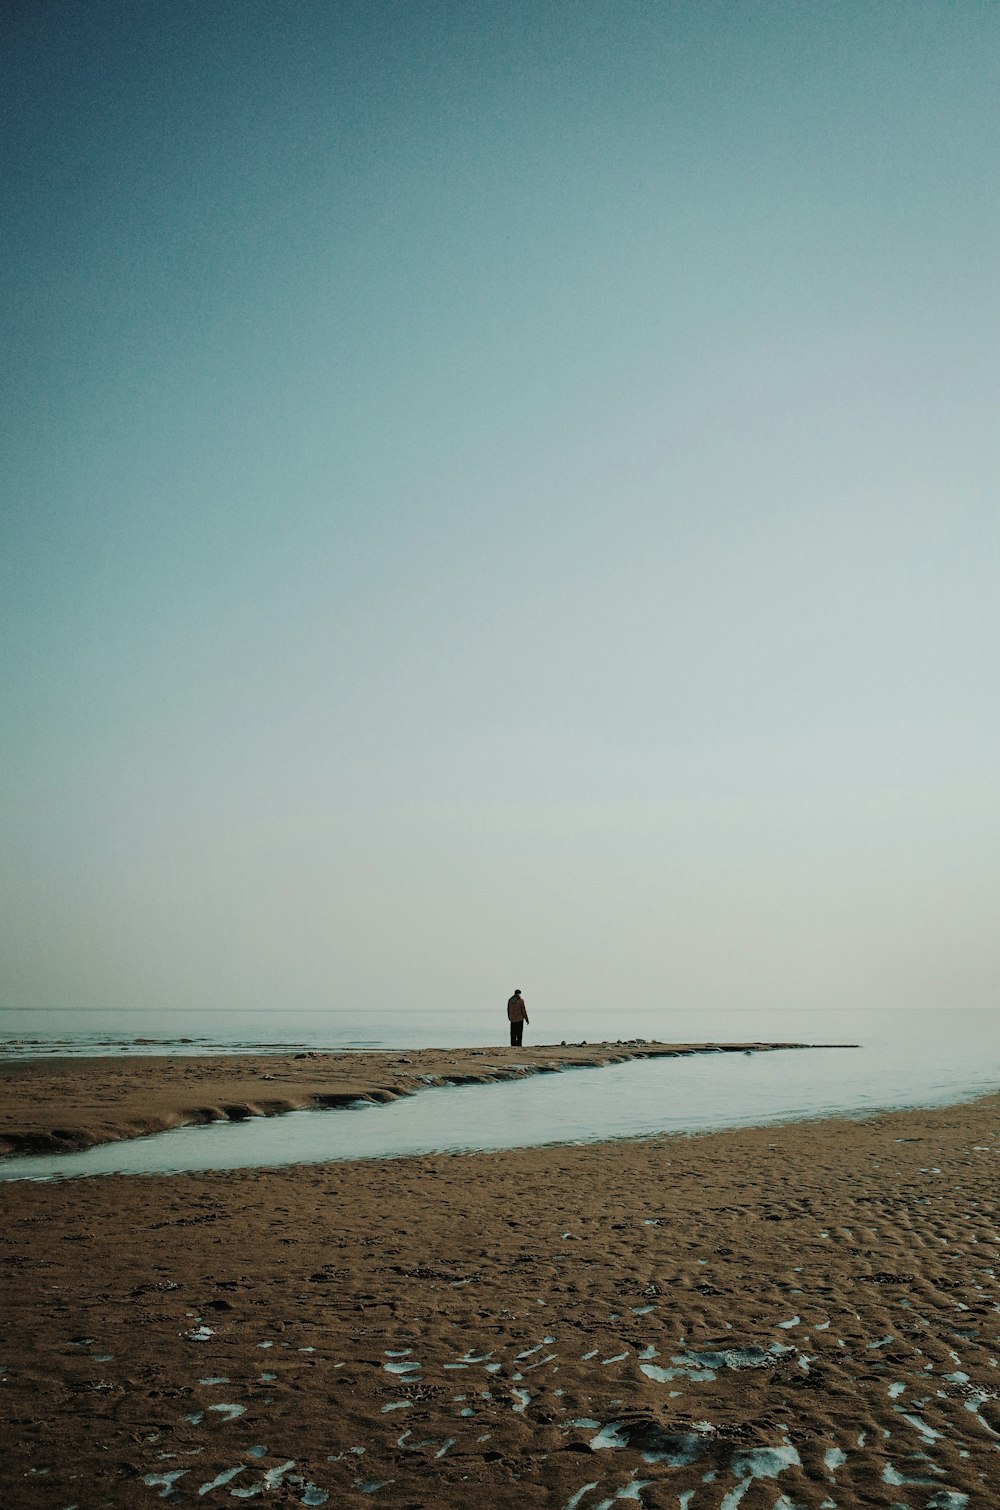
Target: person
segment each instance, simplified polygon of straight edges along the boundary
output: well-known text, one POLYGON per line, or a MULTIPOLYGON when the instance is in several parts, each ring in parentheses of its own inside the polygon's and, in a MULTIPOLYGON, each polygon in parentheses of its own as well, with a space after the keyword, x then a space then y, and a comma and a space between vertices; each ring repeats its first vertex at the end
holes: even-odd
POLYGON ((510 1043, 512 1047, 520 1047, 522 1043, 523 1027, 529 1021, 523 997, 519 987, 508 1000, 507 1013, 510 1026, 510 1043))

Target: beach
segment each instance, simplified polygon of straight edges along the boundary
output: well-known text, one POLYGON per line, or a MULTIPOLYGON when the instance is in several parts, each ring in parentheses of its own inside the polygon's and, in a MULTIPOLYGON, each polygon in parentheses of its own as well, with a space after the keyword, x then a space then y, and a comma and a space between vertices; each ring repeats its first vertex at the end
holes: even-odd
MULTIPOLYGON (((1000 1289, 996 1276, 1000 1097, 957 1106, 639 1141, 203 1174, 7 1184, 3 1186, 0 1501, 6 1508, 229 1505, 533 1506, 593 1510, 620 1500, 673 1510, 781 1510, 862 1505, 948 1510, 993 1506, 1000 1462, 1000 1289)), ((39 1069, 22 1065, 5 1078, 4 1135, 20 1134, 153 1125, 226 1098, 187 1094, 176 1060, 121 1065, 131 1096, 104 1087, 94 1063, 39 1069), (63 1084, 61 1117, 45 1102, 63 1084)), ((283 1068, 264 1059, 218 1066, 214 1088, 252 1087, 283 1068)), ((331 1078, 309 1058, 288 1061, 300 1093, 331 1078)), ((392 1089, 367 1055, 362 1065, 374 1096, 392 1089)), ((489 1065, 529 1061, 527 1051, 489 1051, 489 1065)))

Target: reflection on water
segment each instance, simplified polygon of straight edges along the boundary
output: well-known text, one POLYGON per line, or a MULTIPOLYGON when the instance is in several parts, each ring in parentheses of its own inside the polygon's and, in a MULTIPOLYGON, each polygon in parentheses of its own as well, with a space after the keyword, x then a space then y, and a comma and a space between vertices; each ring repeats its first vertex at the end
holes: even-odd
POLYGON ((433 1088, 386 1105, 291 1113, 282 1117, 186 1128, 71 1155, 21 1157, 0 1162, 0 1178, 39 1178, 105 1173, 164 1173, 525 1146, 707 1130, 843 1113, 860 1114, 882 1108, 943 1104, 990 1092, 1000 1083, 1000 1015, 972 1013, 923 1024, 923 1031, 876 1033, 858 1048, 789 1050, 757 1054, 705 1054, 686 1058, 640 1061, 487 1085, 433 1088))

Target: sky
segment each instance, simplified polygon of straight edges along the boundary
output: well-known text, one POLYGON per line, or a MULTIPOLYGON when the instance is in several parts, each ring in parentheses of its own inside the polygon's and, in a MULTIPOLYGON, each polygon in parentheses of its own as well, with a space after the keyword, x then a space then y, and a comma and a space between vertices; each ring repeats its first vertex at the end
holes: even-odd
POLYGON ((111 1007, 146 1025, 168 1010, 494 1012, 517 984, 536 1008, 994 1007, 1000 979, 1000 428, 1000 8, 987 1, 355 0, 180 0, 71 6, 39 0, 6 8, 0 44, 2 419, 0 427, 1 1005, 26 1014, 111 1007))

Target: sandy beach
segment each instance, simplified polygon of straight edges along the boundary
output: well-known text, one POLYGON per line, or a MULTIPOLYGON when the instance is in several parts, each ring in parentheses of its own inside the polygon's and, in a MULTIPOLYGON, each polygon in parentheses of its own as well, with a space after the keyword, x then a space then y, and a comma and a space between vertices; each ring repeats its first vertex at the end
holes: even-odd
MULTIPOLYGON (((636 1142, 153 1178, 115 1178, 2 1186, 0 1368, 0 1502, 6 1509, 168 1505, 531 1506, 592 1510, 621 1501, 673 1510, 814 1510, 863 1505, 929 1510, 986 1510, 1000 1498, 1000 1288, 996 1275, 1000 1097, 954 1107, 636 1142)), ((112 1127, 169 1125, 192 1106, 257 1104, 229 1090, 279 1076, 275 1101, 330 1093, 329 1065, 249 1058, 214 1062, 211 1096, 194 1061, 115 1061, 122 1080, 106 1086, 93 1061, 18 1067, 4 1076, 4 1147, 23 1147, 22 1135, 106 1136, 112 1127)), ((373 1095, 396 1086, 365 1058, 373 1095)), ((391 1055, 403 1086, 419 1055, 391 1055)), ((507 1050, 488 1052, 488 1064, 502 1069, 507 1050)))

